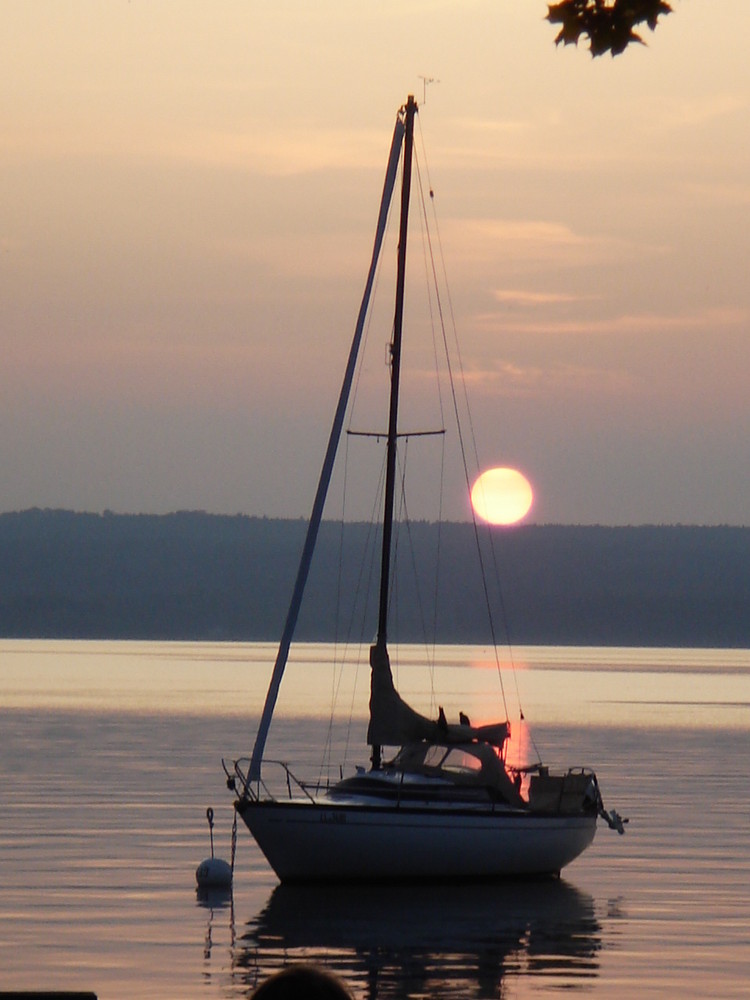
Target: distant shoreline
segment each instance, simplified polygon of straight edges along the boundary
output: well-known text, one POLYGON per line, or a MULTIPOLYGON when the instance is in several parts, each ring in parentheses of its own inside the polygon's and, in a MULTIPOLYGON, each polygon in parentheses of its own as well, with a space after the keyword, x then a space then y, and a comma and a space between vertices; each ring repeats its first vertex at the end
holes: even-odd
MULTIPOLYGON (((34 509, 0 515, 0 636, 6 638, 63 638, 274 641, 281 632, 306 527, 306 521, 187 512, 159 515, 100 514, 34 509)), ((526 525, 493 532, 494 557, 500 569, 500 589, 489 596, 500 621, 499 641, 523 644, 750 648, 750 528, 726 526, 607 526, 526 525)), ((368 542, 369 525, 324 522, 297 633, 299 640, 332 641, 352 614, 366 635, 370 617, 354 598, 363 595, 360 549, 368 542), (344 607, 338 620, 330 589, 338 580, 344 607)), ((453 523, 441 525, 436 642, 483 643, 490 641, 480 580, 473 570, 471 524, 453 523)), ((435 593, 437 525, 416 521, 407 534, 416 558, 404 558, 398 572, 399 614, 392 627, 394 641, 420 641, 424 636, 424 595, 435 593)))

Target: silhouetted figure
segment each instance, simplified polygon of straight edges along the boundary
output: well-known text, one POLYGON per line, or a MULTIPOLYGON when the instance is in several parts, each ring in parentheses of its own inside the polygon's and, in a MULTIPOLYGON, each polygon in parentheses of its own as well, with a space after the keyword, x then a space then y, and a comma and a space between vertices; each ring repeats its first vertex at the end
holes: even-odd
POLYGON ((313 965, 298 964, 288 967, 266 979, 252 994, 252 1000, 352 1000, 352 995, 341 980, 325 970, 313 965))

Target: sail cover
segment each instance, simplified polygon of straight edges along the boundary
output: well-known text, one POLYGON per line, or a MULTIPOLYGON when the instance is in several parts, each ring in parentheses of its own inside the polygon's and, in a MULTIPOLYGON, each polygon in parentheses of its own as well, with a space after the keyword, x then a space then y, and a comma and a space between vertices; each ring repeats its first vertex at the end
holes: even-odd
POLYGON ((438 743, 465 743, 475 740, 501 747, 510 734, 510 727, 506 721, 484 726, 474 727, 468 724, 448 724, 441 710, 438 720, 430 720, 409 706, 395 689, 387 646, 383 643, 377 643, 370 648, 371 683, 370 716, 367 737, 368 744, 372 746, 402 746, 409 743, 424 741, 438 743))

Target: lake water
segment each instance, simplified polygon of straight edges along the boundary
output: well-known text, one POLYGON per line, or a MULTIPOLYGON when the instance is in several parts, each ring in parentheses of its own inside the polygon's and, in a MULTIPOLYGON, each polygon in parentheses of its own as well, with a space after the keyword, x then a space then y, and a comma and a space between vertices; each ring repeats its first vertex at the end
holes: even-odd
MULTIPOLYGON (((593 846, 554 883, 469 887, 330 889, 281 888, 245 829, 239 829, 233 894, 227 898, 201 899, 195 889, 194 869, 210 852, 206 807, 214 807, 216 854, 229 859, 233 810, 219 761, 249 753, 275 650, 269 645, 2 641, 0 645, 0 989, 87 989, 103 999, 245 997, 269 972, 298 959, 318 961, 343 975, 358 998, 547 997, 570 993, 596 997, 745 997, 750 991, 750 651, 538 648, 515 649, 512 666, 475 647, 439 647, 430 658, 435 694, 420 704, 423 653, 407 648, 396 657, 399 686, 415 706, 428 711, 438 698, 450 718, 462 707, 476 723, 503 712, 498 678, 502 679, 512 721, 519 693, 535 745, 550 766, 589 765, 597 770, 605 802, 631 819, 624 838, 601 826, 593 846)), ((368 677, 347 661, 333 673, 328 646, 301 646, 285 680, 268 754, 310 765, 310 749, 332 731, 332 760, 367 761, 362 741, 368 677), (331 692, 354 711, 352 722, 329 724, 331 692)), ((516 722, 514 729, 528 748, 528 732, 516 722)))

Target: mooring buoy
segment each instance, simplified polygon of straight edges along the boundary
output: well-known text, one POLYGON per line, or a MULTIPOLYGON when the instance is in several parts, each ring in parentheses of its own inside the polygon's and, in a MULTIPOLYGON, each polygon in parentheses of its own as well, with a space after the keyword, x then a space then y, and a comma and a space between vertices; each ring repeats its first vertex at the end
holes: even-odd
POLYGON ((216 858, 209 858, 202 861, 196 869, 196 880, 199 888, 223 888, 231 885, 233 877, 231 866, 225 860, 216 858))
POLYGON ((209 826, 211 851, 211 857, 203 860, 196 869, 196 880, 199 888, 210 889, 228 888, 232 884, 233 876, 233 866, 224 860, 214 856, 213 832, 214 812, 209 806, 206 813, 209 826))

